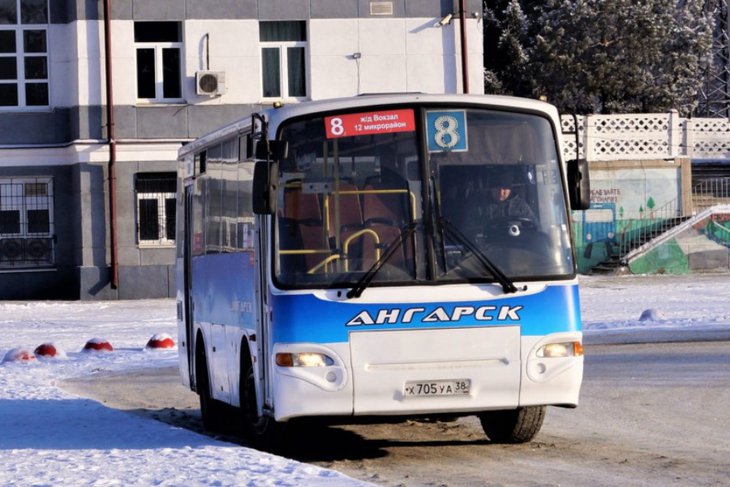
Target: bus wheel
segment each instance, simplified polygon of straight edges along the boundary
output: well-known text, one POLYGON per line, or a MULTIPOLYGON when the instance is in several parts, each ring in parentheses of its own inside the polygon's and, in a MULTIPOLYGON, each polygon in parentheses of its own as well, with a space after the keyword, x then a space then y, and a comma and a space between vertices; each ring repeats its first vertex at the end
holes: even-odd
POLYGON ((207 362, 204 351, 196 357, 196 372, 197 392, 199 396, 200 408, 204 430, 219 432, 224 428, 225 422, 225 413, 223 404, 211 397, 210 385, 208 371, 207 362))
POLYGON ((250 360, 243 360, 241 371, 241 380, 240 389, 241 397, 240 406, 243 434, 250 441, 257 446, 267 448, 277 448, 279 445, 279 440, 283 430, 283 425, 276 422, 274 418, 264 415, 259 415, 257 403, 256 388, 256 381, 253 367, 250 360))
POLYGON ((533 439, 539 431, 542 425, 546 412, 546 406, 529 406, 511 410, 507 410, 489 411, 481 413, 478 416, 484 431, 488 438, 494 443, 524 443, 533 439))

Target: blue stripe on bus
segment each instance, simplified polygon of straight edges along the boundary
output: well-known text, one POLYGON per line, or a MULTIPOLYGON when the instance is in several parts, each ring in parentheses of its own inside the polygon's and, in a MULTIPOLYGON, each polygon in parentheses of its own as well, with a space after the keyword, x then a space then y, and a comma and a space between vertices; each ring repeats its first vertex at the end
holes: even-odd
POLYGON ((491 300, 435 303, 365 304, 349 301, 338 302, 319 299, 314 294, 277 295, 272 298, 273 319, 272 334, 274 342, 303 342, 324 343, 347 342, 349 331, 409 329, 519 325, 523 336, 538 336, 558 332, 581 331, 581 324, 577 284, 549 286, 539 293, 521 296, 504 295, 491 300))

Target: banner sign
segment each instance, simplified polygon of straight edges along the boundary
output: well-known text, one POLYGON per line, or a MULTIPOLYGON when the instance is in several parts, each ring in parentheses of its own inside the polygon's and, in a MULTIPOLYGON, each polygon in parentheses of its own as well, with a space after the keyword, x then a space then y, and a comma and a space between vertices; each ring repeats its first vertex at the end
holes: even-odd
POLYGON ((413 109, 399 109, 341 115, 326 117, 325 122, 326 137, 330 139, 365 135, 415 131, 415 118, 413 109))

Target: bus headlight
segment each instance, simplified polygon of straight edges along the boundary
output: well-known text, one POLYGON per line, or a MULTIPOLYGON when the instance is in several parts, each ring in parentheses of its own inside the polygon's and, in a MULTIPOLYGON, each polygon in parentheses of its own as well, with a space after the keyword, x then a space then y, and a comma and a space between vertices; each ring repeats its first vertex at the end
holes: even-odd
POLYGON ((283 367, 322 367, 334 365, 334 360, 328 356, 321 353, 302 352, 300 353, 276 353, 276 365, 283 367))
POLYGON ((577 357, 583 355, 583 348, 581 343, 577 341, 572 342, 550 343, 539 348, 536 353, 537 357, 542 358, 549 358, 570 357, 574 356, 577 357))

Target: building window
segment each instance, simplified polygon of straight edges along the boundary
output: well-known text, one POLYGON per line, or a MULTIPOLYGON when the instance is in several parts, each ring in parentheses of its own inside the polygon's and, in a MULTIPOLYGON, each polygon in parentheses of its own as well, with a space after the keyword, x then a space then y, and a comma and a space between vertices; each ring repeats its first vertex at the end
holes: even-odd
POLYGON ((134 28, 137 74, 137 98, 150 101, 161 102, 180 101, 182 97, 182 38, 180 22, 134 22, 134 28))
POLYGON ((302 21, 268 21, 260 23, 260 37, 262 61, 263 98, 305 98, 307 94, 306 71, 306 53, 307 49, 306 34, 306 23, 302 21))
POLYGON ((50 266, 53 262, 53 246, 54 242, 53 227, 53 187, 51 178, 1 178, 0 183, 0 270, 7 269, 50 266))
POLYGON ((137 205, 137 231, 139 245, 173 245, 175 241, 176 189, 176 173, 141 173, 136 175, 135 185, 137 205))
POLYGON ((49 107, 48 28, 48 0, 0 0, 0 110, 12 108, 41 107, 49 107))

